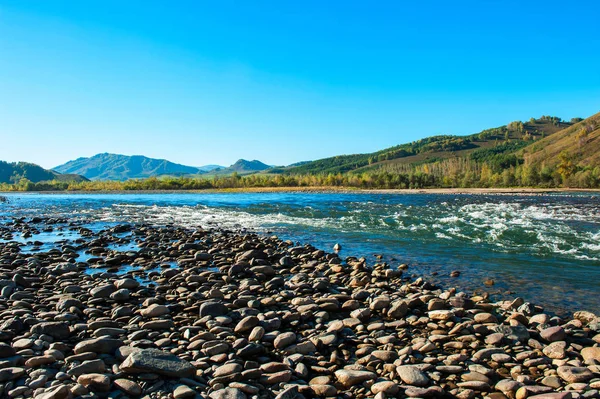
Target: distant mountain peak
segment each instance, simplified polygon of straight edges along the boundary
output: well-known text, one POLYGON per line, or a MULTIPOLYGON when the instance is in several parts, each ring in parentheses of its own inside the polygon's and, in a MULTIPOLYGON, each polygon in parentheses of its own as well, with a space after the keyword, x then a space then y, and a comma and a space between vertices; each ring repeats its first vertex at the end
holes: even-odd
POLYGON ((270 168, 270 166, 258 160, 254 160, 250 161, 244 159, 240 159, 228 168, 236 172, 253 172, 262 171, 270 168))
POLYGON ((82 175, 92 180, 123 180, 165 175, 192 175, 204 173, 211 168, 205 169, 202 167, 195 167, 178 164, 162 159, 157 159, 151 158, 141 155, 129 155, 114 154, 105 152, 86 158, 79 158, 61 165, 57 166, 54 170, 61 173, 74 173, 82 175))

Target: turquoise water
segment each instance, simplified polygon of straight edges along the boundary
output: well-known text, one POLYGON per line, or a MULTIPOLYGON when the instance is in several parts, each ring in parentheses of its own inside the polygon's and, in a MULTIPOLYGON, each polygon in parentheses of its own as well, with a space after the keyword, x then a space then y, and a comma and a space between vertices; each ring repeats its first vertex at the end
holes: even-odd
MULTIPOLYGON (((84 223, 93 230, 123 222, 141 222, 161 225, 172 224, 264 232, 329 250, 337 243, 342 244, 341 256, 364 256, 371 265, 377 261, 374 255, 383 255, 382 260, 394 266, 404 263, 410 264, 408 272, 447 286, 455 286, 472 292, 487 291, 499 298, 519 296, 559 313, 584 309, 600 312, 600 196, 594 194, 504 195, 398 194, 285 193, 253 194, 174 194, 7 194, 10 203, 0 205, 0 221, 5 222, 14 217, 51 216, 84 223), (459 278, 448 277, 454 269, 462 272, 459 278), (483 281, 493 279, 495 284, 491 287, 484 286, 483 281)), ((43 249, 53 245, 42 232, 43 249)), ((117 250, 134 250, 135 245, 122 244, 117 250)), ((35 235, 30 238, 12 237, 22 242, 37 240, 35 235)), ((68 232, 56 240, 68 238, 68 232)))

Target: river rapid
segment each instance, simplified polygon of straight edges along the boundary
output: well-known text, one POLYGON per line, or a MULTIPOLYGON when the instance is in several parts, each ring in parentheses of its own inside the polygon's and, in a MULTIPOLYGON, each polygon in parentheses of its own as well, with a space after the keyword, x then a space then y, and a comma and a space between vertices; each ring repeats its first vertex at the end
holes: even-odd
MULTIPOLYGON (((534 195, 514 194, 384 194, 362 193, 226 193, 162 193, 158 194, 5 194, 9 202, 0 204, 0 223, 7 223, 15 218, 48 217, 64 217, 96 230, 126 222, 224 229, 272 234, 300 243, 310 243, 329 252, 337 242, 342 246, 341 256, 366 257, 368 265, 381 261, 392 265, 409 264, 407 273, 423 277, 429 281, 473 292, 487 292, 499 298, 521 296, 559 315, 580 310, 600 311, 600 198, 598 194, 576 193, 534 195), (460 272, 460 277, 451 277, 451 272, 460 272)), ((0 242, 21 241, 24 251, 31 250, 35 240, 44 244, 34 249, 48 251, 61 240, 78 238, 67 233, 42 233, 36 237, 15 236, 0 242)), ((135 245, 128 245, 123 250, 135 250, 135 245)))

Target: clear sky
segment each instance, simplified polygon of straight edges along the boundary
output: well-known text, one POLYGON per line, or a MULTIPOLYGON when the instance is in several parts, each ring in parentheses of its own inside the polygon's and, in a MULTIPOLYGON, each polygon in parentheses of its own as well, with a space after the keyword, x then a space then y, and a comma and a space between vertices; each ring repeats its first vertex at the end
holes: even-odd
POLYGON ((586 117, 600 111, 600 3, 596 1, 352 1, 262 1, 38 0, 0 0, 0 160, 29 161, 51 168, 72 159, 104 152, 147 155, 189 165, 231 164, 239 158, 258 159, 269 164, 284 164, 347 153, 369 152, 435 134, 467 134, 533 116, 586 117))

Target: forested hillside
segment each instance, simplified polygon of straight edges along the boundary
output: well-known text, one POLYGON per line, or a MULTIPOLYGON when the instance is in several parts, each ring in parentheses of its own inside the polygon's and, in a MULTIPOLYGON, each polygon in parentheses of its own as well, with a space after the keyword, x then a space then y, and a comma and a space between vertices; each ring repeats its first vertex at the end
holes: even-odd
POLYGON ((10 162, 0 161, 0 183, 15 184, 20 184, 35 183, 54 180, 66 182, 71 181, 82 181, 88 180, 80 176, 71 174, 62 174, 49 170, 47 170, 38 165, 30 163, 24 162, 8 163, 10 162))

